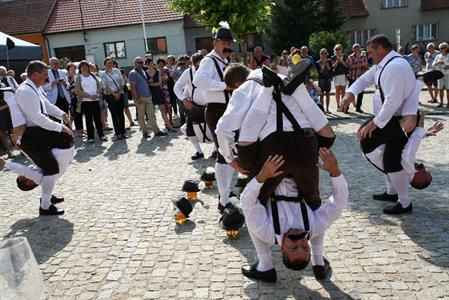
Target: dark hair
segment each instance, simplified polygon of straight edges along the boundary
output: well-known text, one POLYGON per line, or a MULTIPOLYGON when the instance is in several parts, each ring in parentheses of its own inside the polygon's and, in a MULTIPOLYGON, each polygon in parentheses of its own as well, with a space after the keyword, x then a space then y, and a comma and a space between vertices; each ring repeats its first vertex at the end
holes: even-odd
POLYGON ((25 184, 21 179, 20 181, 20 177, 17 177, 16 182, 18 188, 23 191, 29 191, 34 189, 37 185, 32 186, 34 185, 29 186, 25 184))
POLYGON ((288 254, 284 252, 282 252, 282 259, 284 264, 287 268, 292 270, 299 271, 305 269, 308 265, 310 261, 310 255, 309 258, 307 261, 291 261, 289 258, 288 254))
POLYGON ((85 60, 83 60, 79 63, 78 68, 80 73, 81 73, 81 69, 82 65, 87 65, 89 71, 90 64, 85 60))
POLYGON ((224 81, 228 87, 233 87, 235 84, 245 82, 250 72, 249 68, 241 64, 237 63, 231 63, 226 69, 224 73, 224 81))
POLYGON ((66 66, 66 70, 69 71, 71 67, 75 67, 76 70, 76 65, 72 62, 68 62, 66 66))
POLYGON ((153 61, 152 58, 146 58, 145 60, 145 64, 148 65, 148 64, 152 64, 153 61))
POLYGON ((165 59, 161 58, 159 58, 156 63, 159 64, 161 62, 163 62, 165 65, 166 63, 165 59))
POLYGON ((415 168, 417 171, 410 184, 413 188, 421 190, 426 188, 431 184, 432 180, 433 179, 431 174, 425 168, 423 164, 421 164, 415 163, 415 168), (418 172, 421 170, 423 172, 418 172))
POLYGON ((201 61, 203 57, 204 56, 199 53, 196 53, 192 55, 191 59, 193 64, 195 64, 200 61, 201 61))
POLYGON ((388 50, 392 50, 393 48, 393 47, 387 36, 386 36, 382 34, 378 34, 371 37, 367 42, 367 46, 369 45, 373 47, 373 48, 377 48, 380 46, 388 50))
POLYGON ((109 56, 105 58, 104 61, 104 65, 106 65, 106 63, 109 59, 110 60, 114 63, 117 64, 114 58, 109 56))
POLYGON ((35 61, 32 61, 28 64, 26 69, 28 78, 29 78, 35 73, 41 73, 44 69, 47 70, 48 70, 48 66, 44 62, 37 60, 33 60, 35 61))

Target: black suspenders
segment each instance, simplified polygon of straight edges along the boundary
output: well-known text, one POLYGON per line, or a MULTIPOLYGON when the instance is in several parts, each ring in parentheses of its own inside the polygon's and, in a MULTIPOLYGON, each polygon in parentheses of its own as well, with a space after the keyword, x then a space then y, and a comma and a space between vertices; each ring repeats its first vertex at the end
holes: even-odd
POLYGON ((293 115, 289 110, 286 105, 282 102, 281 93, 279 90, 275 89, 273 93, 273 97, 276 103, 277 121, 277 127, 276 131, 278 132, 282 132, 283 130, 283 119, 282 115, 284 114, 292 125, 295 131, 301 131, 302 129, 301 127, 293 115))
POLYGON ((307 207, 303 199, 298 197, 273 196, 271 199, 271 203, 273 223, 274 231, 276 235, 280 235, 281 234, 279 218, 278 205, 277 206, 278 201, 295 202, 299 202, 301 207, 301 211, 304 227, 304 231, 308 233, 307 239, 308 238, 309 240, 309 236, 310 228, 307 207))
POLYGON ((196 87, 193 83, 193 72, 191 67, 189 70, 191 82, 192 88, 191 99, 193 102, 193 98, 194 92, 196 88, 196 87))
POLYGON ((43 104, 42 106, 42 101, 41 101, 39 93, 28 83, 25 84, 30 87, 36 94, 37 95, 39 100, 40 108, 42 114, 47 115, 44 113, 43 104))
POLYGON ((378 85, 381 98, 382 105, 384 103, 385 99, 383 91, 381 86, 380 79, 383 72, 387 65, 393 60, 400 57, 401 56, 394 56, 389 60, 387 61, 381 70, 381 71, 378 78, 378 85))
MULTIPOLYGON (((211 55, 208 55, 206 56, 212 59, 214 63, 219 76, 222 82, 224 82, 223 70, 221 68, 216 58, 211 55)), ((229 102, 229 92, 227 91, 223 91, 225 96, 226 104, 230 103, 229 102)), ((227 63, 222 61, 226 66, 228 65, 227 63)))

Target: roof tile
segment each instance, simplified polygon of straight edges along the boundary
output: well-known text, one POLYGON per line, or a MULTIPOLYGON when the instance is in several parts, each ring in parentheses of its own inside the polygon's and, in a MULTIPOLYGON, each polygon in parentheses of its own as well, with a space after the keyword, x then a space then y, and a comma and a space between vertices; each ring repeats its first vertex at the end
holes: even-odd
POLYGON ((367 9, 363 1, 364 0, 345 0, 341 2, 341 8, 342 16, 345 17, 361 17, 368 16, 369 14, 367 9))

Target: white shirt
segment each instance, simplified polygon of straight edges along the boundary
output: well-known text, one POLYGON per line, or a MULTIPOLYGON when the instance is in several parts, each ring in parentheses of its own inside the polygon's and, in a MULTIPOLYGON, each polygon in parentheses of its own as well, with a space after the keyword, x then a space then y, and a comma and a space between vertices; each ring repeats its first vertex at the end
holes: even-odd
MULTIPOLYGON (((289 229, 293 228, 304 229, 300 203, 280 201, 277 203, 279 216, 281 235, 275 235, 270 200, 265 207, 257 198, 264 183, 259 183, 254 177, 244 189, 240 199, 241 203, 241 207, 244 213, 247 226, 249 231, 259 239, 264 242, 270 244, 274 244, 276 239, 279 245, 282 245, 283 236, 289 229)), ((346 208, 348 201, 348 190, 347 183, 343 175, 336 177, 331 177, 332 187, 332 195, 327 202, 315 211, 307 206, 309 222, 309 234, 311 239, 320 235, 340 216, 344 208, 346 208)), ((286 178, 276 187, 275 194, 290 197, 294 197, 298 196, 296 184, 292 179, 286 178)))
MULTIPOLYGON (((385 99, 384 103, 382 104, 379 90, 376 91, 373 97, 373 112, 375 116, 373 120, 377 127, 382 128, 390 121, 392 117, 401 115, 401 107, 404 101, 410 94, 415 86, 415 76, 408 62, 403 59, 393 59, 386 67, 382 74, 380 81, 385 99)), ((349 87, 348 92, 357 95, 368 87, 378 83, 378 78, 383 67, 392 57, 401 55, 394 51, 390 51, 379 64, 374 66, 366 72, 349 87)))
POLYGON ((48 71, 48 83, 47 83, 43 86, 43 90, 47 93, 47 99, 51 102, 49 103, 55 104, 58 96, 58 85, 61 85, 64 96, 66 100, 69 104, 71 103, 71 99, 68 90, 70 86, 67 79, 67 72, 64 70, 58 70, 57 72, 60 80, 61 79, 65 79, 64 83, 60 83, 54 84, 53 83, 56 79, 51 68, 48 71))
MULTIPOLYGON (((95 79, 92 75, 90 75, 86 77, 84 75, 80 75, 81 85, 82 90, 86 93, 90 95, 94 95, 97 94, 97 83, 95 79)), ((83 98, 82 101, 84 102, 99 101, 97 100, 93 100, 89 98, 83 98)))
MULTIPOLYGON (((41 169, 9 161, 5 161, 5 167, 16 174, 24 176, 29 179, 33 181, 37 184, 40 185, 43 177, 43 173, 41 169)), ((75 146, 70 147, 72 148, 67 149, 63 149, 53 148, 51 151, 57 162, 58 162, 59 172, 56 177, 55 180, 64 174, 67 169, 69 164, 73 157, 75 152, 75 146)))
POLYGON ((15 79, 16 78, 14 78, 10 76, 7 76, 5 77, 7 82, 8 82, 9 87, 10 87, 14 90, 12 91, 16 91, 19 85, 18 84, 15 79))
MULTIPOLYGON (((123 91, 124 81, 123 77, 119 69, 117 68, 113 68, 110 73, 105 71, 100 73, 99 78, 100 76, 102 87, 106 94, 111 94, 107 91, 109 87, 110 91, 115 93, 117 92, 121 92, 123 91)), ((93 93, 96 93, 96 85, 95 88, 95 92, 93 93)))
POLYGON ((192 91, 193 88, 190 73, 194 76, 196 72, 195 67, 193 66, 185 70, 176 82, 174 87, 174 91, 178 99, 183 100, 187 98, 191 100, 197 104, 202 106, 206 105, 206 99, 203 92, 200 88, 196 87, 193 95, 193 99, 191 99, 192 91))
POLYGON ((63 125, 48 118, 45 114, 52 116, 59 119, 62 119, 65 113, 57 107, 49 102, 41 88, 37 88, 35 84, 28 78, 23 85, 22 83, 17 90, 15 95, 17 104, 21 110, 27 121, 27 127, 37 126, 47 130, 61 132, 63 127, 63 125))
POLYGON ((445 69, 444 67, 449 67, 449 54, 447 53, 443 57, 442 53, 441 53, 437 55, 432 65, 436 70, 440 70, 442 72, 446 75, 448 75, 449 73, 449 69, 445 69), (442 64, 440 63, 443 62, 442 64))
MULTIPOLYGON (((195 75, 193 80, 193 84, 198 88, 203 90, 207 103, 221 103, 225 104, 226 102, 224 91, 226 89, 226 85, 221 79, 218 73, 214 62, 212 58, 205 56, 201 61, 198 69, 195 75)), ((222 70, 226 67, 228 63, 219 57, 215 50, 212 50, 209 55, 214 56, 222 70)))
POLYGON ((8 105, 10 112, 12 123, 14 128, 18 127, 27 123, 26 119, 17 103, 14 92, 12 90, 10 91, 4 91, 4 99, 5 101, 8 105))

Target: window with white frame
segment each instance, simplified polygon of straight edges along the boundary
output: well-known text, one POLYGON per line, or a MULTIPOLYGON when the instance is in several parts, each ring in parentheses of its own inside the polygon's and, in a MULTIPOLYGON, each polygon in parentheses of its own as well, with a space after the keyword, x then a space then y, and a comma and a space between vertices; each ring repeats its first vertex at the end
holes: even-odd
POLYGON ((125 43, 124 41, 120 41, 118 42, 112 42, 104 43, 104 47, 105 55, 106 57, 119 58, 126 58, 126 48, 125 43))
POLYGON ((413 25, 412 28, 413 33, 412 36, 415 42, 416 41, 430 41, 437 40, 438 38, 438 24, 420 24, 418 25, 413 25))
POLYGON ((380 0, 380 4, 381 8, 391 8, 400 7, 404 7, 408 6, 408 0, 380 0))
POLYGON ((366 43, 370 37, 374 36, 376 34, 376 30, 374 29, 363 29, 361 30, 354 30, 349 32, 349 41, 351 46, 356 43, 357 43, 363 46, 367 44, 366 43))

